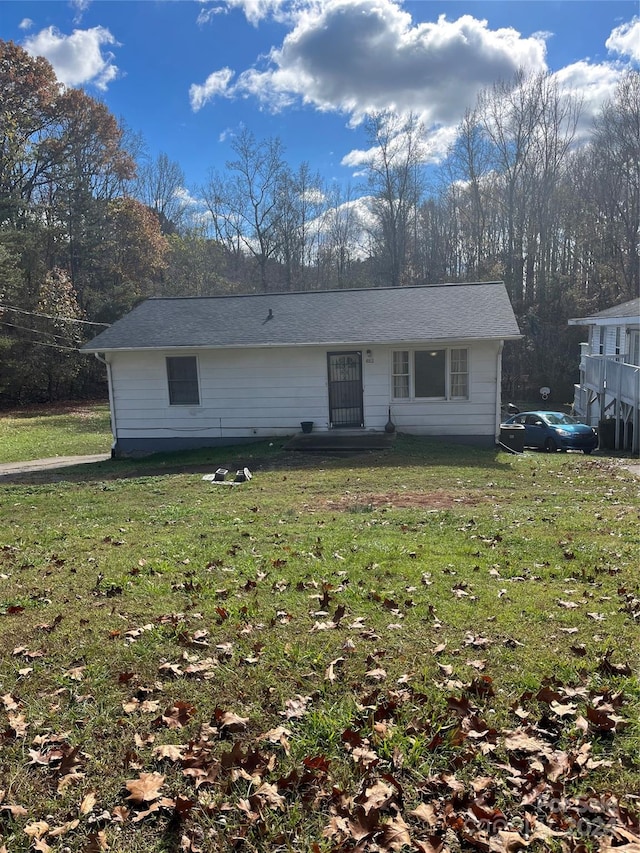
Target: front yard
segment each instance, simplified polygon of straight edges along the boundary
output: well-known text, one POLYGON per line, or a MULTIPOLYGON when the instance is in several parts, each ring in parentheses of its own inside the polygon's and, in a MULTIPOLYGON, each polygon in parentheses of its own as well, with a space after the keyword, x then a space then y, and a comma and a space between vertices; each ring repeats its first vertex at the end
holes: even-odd
POLYGON ((2 715, 0 831, 6 851, 265 851, 611 849, 636 853, 640 840, 640 613, 638 480, 615 461, 576 454, 507 453, 473 450, 400 436, 393 450, 344 456, 285 453, 273 445, 130 462, 111 461, 64 472, 65 481, 45 474, 0 485, 0 598, 2 715), (249 466, 253 480, 230 488, 202 481, 203 470, 249 466))

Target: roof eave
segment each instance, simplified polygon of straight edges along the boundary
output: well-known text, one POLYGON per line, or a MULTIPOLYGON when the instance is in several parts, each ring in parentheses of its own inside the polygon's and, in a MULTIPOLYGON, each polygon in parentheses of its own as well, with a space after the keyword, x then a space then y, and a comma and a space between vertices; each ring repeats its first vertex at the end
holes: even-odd
POLYGON ((587 326, 592 325, 601 326, 630 325, 638 324, 640 318, 627 316, 609 316, 605 318, 595 317, 577 318, 571 318, 567 320, 568 325, 573 326, 587 326))
POLYGON ((368 339, 356 341, 342 340, 330 341, 286 342, 273 342, 222 344, 201 344, 134 346, 109 347, 101 346, 91 347, 84 345, 79 352, 90 354, 99 353, 128 352, 156 352, 174 350, 215 350, 281 348, 308 347, 335 347, 408 346, 426 342, 469 341, 496 341, 519 340, 523 338, 522 334, 505 335, 501 334, 488 336, 452 336, 405 339, 374 340, 368 339))

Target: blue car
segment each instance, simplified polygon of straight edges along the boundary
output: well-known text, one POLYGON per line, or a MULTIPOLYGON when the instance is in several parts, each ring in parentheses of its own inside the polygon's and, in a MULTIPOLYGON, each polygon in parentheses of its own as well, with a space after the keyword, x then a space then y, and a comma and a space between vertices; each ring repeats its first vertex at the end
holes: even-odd
POLYGON ((549 452, 572 450, 581 450, 586 454, 590 454, 598 445, 598 437, 596 431, 591 427, 577 421, 572 417, 560 412, 546 411, 534 411, 515 414, 506 420, 504 424, 522 424, 525 428, 524 446, 528 447, 542 449, 549 452))

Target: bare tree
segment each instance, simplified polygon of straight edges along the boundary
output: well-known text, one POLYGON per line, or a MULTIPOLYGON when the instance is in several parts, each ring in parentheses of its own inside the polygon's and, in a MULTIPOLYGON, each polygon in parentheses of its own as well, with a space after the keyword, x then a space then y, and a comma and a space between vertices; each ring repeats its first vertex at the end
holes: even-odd
POLYGON ((276 256, 283 266, 287 289, 300 289, 304 286, 308 271, 313 265, 317 251, 318 225, 325 203, 325 196, 319 174, 313 174, 308 163, 304 161, 295 172, 287 167, 283 168, 279 189, 278 251, 276 256))
POLYGON ((375 222, 373 235, 382 264, 383 279, 391 286, 398 286, 408 282, 408 252, 422 189, 420 175, 423 129, 415 115, 399 116, 390 112, 382 112, 372 115, 367 122, 367 133, 372 149, 372 154, 368 167, 368 187, 372 197, 372 211, 375 222))
MULTIPOLYGON (((611 274, 607 289, 610 293, 609 298, 632 298, 640 293, 640 73, 630 70, 621 79, 614 98, 605 104, 595 123, 591 156, 592 196, 597 212, 606 222, 605 244, 602 248, 607 252, 611 274)), ((596 246, 602 242, 598 238, 596 246)))
POLYGON ((460 227, 464 235, 464 246, 467 257, 464 267, 467 277, 479 279, 485 275, 488 261, 487 252, 489 238, 487 232, 487 205, 489 200, 488 185, 493 175, 490 145, 482 127, 477 108, 467 112, 459 126, 457 136, 447 159, 444 169, 448 186, 455 197, 460 227))
POLYGON ((212 175, 207 186, 203 190, 203 196, 212 219, 214 236, 234 253, 246 252, 254 258, 258 265, 261 289, 266 291, 268 287, 268 268, 270 260, 275 257, 279 248, 279 228, 282 215, 281 202, 281 188, 285 168, 282 143, 277 137, 258 142, 253 133, 245 129, 234 141, 232 147, 237 159, 226 162, 226 168, 230 174, 226 177, 216 174, 212 175))
POLYGON ((318 275, 326 286, 344 287, 349 283, 351 270, 359 255, 361 237, 364 227, 358 212, 358 205, 353 196, 351 187, 347 187, 344 191, 337 185, 332 188, 321 222, 321 235, 318 250, 318 275))
POLYGON ((184 172, 178 163, 170 160, 167 154, 161 152, 154 162, 146 162, 138 166, 137 176, 133 189, 134 195, 145 205, 156 212, 160 221, 163 233, 171 233, 179 230, 184 221, 186 210, 183 193, 185 182, 184 172))

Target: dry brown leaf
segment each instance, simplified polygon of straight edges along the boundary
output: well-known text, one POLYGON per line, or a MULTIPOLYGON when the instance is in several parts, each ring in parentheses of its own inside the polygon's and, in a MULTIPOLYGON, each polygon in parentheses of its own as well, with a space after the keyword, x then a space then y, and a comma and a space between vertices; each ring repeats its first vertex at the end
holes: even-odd
POLYGON ((69 832, 77 828, 80 823, 79 819, 76 819, 69 821, 62 825, 51 830, 48 834, 51 837, 61 837, 65 835, 69 832))
POLYGON ((257 790, 254 796, 260 800, 264 804, 272 808, 284 811, 286 802, 284 797, 278 793, 277 785, 267 783, 263 783, 257 790))
POLYGON ((165 744, 167 745, 159 745, 153 748, 152 754, 155 758, 160 760, 167 759, 176 762, 181 760, 183 753, 186 748, 186 745, 165 744))
POLYGON ((371 670, 366 673, 365 677, 370 680, 379 682, 385 680, 387 677, 387 672, 382 668, 376 668, 371 670))
POLYGON ((291 747, 290 746, 288 738, 291 737, 291 731, 283 726, 279 726, 259 736, 257 741, 266 741, 273 744, 279 743, 283 748, 288 755, 291 747))
POLYGON ((19 701, 10 693, 5 693, 1 698, 4 705, 6 711, 13 711, 18 709, 19 705, 19 701))
POLYGON ((335 670, 342 665, 345 661, 345 657, 339 657, 331 661, 325 672, 325 680, 334 683, 337 677, 335 670))
POLYGON ((377 780, 372 786, 366 788, 364 799, 362 802, 363 807, 367 813, 373 809, 381 810, 387 807, 396 797, 396 790, 381 780, 377 780))
POLYGON ((409 827, 399 813, 393 819, 383 825, 383 830, 380 844, 383 849, 396 850, 400 850, 406 846, 410 847, 412 843, 409 831, 409 827))
POLYGON ((32 839, 39 839, 49 831, 49 824, 45 821, 39 821, 26 825, 23 832, 32 839))
POLYGON ((97 795, 93 792, 89 792, 83 799, 81 803, 79 812, 81 815, 85 815, 91 812, 95 806, 97 799, 97 795))
POLYGON ((285 702, 285 710, 279 713, 287 719, 299 719, 307 713, 309 703, 312 701, 312 697, 298 694, 295 698, 289 699, 285 702))
POLYGON ((192 704, 182 701, 178 701, 165 710, 161 717, 162 723, 171 729, 177 729, 186 726, 196 713, 196 709, 192 704))
POLYGON ((89 834, 87 845, 83 848, 82 853, 100 853, 109 850, 106 833, 104 830, 89 834))
POLYGON ((423 802, 413 810, 409 814, 431 827, 436 827, 438 823, 438 816, 432 803, 427 803, 423 802))
POLYGON ((4 810, 9 811, 12 817, 16 818, 21 817, 25 817, 29 814, 28 810, 21 806, 17 805, 12 805, 8 804, 6 805, 2 805, 0 808, 4 810))
POLYGON ((147 773, 142 772, 137 779, 126 781, 125 786, 131 793, 125 798, 135 803, 151 802, 160 798, 160 789, 164 783, 165 777, 157 772, 147 773))
POLYGON ((557 715, 561 717, 568 716, 576 714, 577 710, 577 706, 570 704, 562 704, 556 701, 551 701, 550 706, 551 710, 557 715))
POLYGON ((549 747, 545 742, 528 734, 525 730, 521 729, 516 730, 505 733, 505 748, 509 751, 517 751, 519 750, 527 752, 540 753, 544 754, 548 752, 549 747))
POLYGON ((12 730, 16 738, 25 738, 29 724, 26 722, 25 714, 13 714, 9 713, 8 716, 10 729, 12 730))
POLYGON ((86 668, 86 666, 77 666, 71 668, 65 672, 65 675, 71 679, 77 681, 82 681, 84 678, 84 671, 86 668))
POLYGON ((216 714, 216 721, 220 728, 221 732, 234 733, 245 731, 250 717, 242 717, 232 712, 224 712, 218 717, 216 714))

